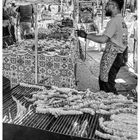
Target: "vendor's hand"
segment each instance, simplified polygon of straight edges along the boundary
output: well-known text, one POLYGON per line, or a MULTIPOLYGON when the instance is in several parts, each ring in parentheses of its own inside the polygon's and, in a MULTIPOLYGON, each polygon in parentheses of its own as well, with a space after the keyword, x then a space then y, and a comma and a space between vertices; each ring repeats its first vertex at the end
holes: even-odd
POLYGON ((76 30, 77 32, 78 37, 81 37, 86 39, 87 37, 87 33, 83 30, 76 30))

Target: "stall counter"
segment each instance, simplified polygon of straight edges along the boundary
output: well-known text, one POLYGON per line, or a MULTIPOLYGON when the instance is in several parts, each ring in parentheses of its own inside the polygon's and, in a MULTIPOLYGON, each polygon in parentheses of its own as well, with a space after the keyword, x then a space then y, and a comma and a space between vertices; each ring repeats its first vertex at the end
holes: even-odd
MULTIPOLYGON (((38 84, 41 83, 47 85, 54 85, 60 87, 74 87, 74 65, 72 60, 70 56, 63 56, 57 55, 51 56, 42 54, 38 54, 38 65, 37 63, 38 72, 37 74, 38 84)), ((33 84, 35 83, 35 54, 30 54, 29 52, 25 53, 18 53, 12 52, 6 51, 8 52, 3 52, 3 76, 4 76, 9 79, 11 83, 11 87, 15 87, 17 85, 21 82, 33 84)))

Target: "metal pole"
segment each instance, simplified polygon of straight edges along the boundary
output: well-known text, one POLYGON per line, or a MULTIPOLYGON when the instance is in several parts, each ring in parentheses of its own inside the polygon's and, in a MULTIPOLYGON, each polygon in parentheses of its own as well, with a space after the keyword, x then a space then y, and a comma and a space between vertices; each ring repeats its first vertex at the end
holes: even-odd
POLYGON ((102 1, 102 16, 101 27, 103 30, 103 26, 104 22, 103 20, 104 16, 104 5, 103 0, 102 1))
MULTIPOLYGON (((88 43, 86 38, 85 40, 85 56, 84 61, 86 60, 86 56, 87 46, 88 43)), ((86 25, 86 33, 87 31, 88 26, 87 28, 88 24, 88 22, 86 25)))
POLYGON ((35 9, 36 7, 35 12, 35 84, 39 83, 38 82, 38 69, 37 71, 38 67, 38 32, 37 19, 37 4, 35 4, 35 9))
POLYGON ((97 9, 99 6, 98 0, 96 0, 97 9))
POLYGON ((3 7, 7 5, 6 4, 7 0, 4 0, 3 3, 3 7))
POLYGON ((126 8, 127 0, 125 0, 124 3, 123 12, 123 16, 125 16, 126 8))
POLYGON ((63 14, 63 0, 61 0, 61 17, 63 14))

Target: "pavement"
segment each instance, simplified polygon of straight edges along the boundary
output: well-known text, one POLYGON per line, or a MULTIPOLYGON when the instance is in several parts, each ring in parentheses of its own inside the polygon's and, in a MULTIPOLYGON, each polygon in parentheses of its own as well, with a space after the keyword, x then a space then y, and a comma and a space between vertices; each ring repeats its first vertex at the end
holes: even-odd
MULTIPOLYGON (((80 60, 78 61, 77 70, 77 86, 79 90, 85 90, 88 88, 92 91, 94 92, 99 91, 98 79, 99 73, 100 61, 102 56, 102 52, 91 50, 93 51, 87 51, 86 58, 85 62, 84 62, 80 60)), ((118 91, 119 92, 123 94, 130 94, 131 90, 136 88, 137 84, 137 77, 132 67, 133 67, 132 58, 133 58, 132 54, 129 54, 128 59, 128 64, 120 69, 120 70, 117 76, 115 82, 116 80, 116 87, 118 91)))

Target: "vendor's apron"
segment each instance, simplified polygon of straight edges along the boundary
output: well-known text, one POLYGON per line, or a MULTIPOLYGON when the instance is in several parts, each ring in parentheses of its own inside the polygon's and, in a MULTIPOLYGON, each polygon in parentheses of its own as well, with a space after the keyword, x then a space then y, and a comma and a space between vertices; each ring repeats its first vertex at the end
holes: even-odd
POLYGON ((120 53, 118 47, 115 43, 111 42, 108 42, 106 45, 106 47, 101 60, 100 67, 100 79, 105 82, 108 82, 108 76, 111 66, 112 66, 115 59, 118 53, 120 53))

